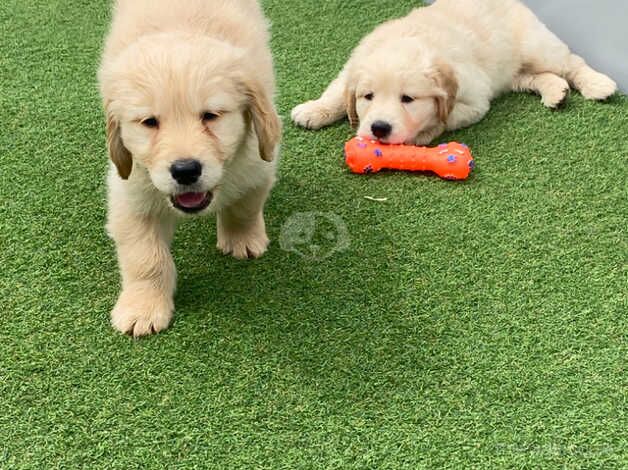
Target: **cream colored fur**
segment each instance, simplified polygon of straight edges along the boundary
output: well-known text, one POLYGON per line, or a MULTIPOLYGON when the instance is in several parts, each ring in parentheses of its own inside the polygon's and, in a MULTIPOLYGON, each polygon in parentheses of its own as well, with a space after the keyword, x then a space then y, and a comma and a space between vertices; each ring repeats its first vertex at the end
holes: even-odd
POLYGON ((375 121, 386 121, 392 126, 392 133, 382 141, 393 143, 426 144, 444 132, 470 125, 482 119, 489 109, 491 100, 500 94, 512 90, 530 91, 540 94, 544 106, 555 108, 566 98, 571 84, 587 99, 604 100, 616 91, 616 85, 610 78, 593 70, 540 22, 528 8, 517 0, 438 0, 432 6, 416 9, 405 17, 384 23, 363 39, 353 52, 343 70, 319 99, 296 106, 291 113, 294 123, 315 130, 347 116, 356 125, 358 135, 373 139, 371 127, 375 121), (412 102, 401 102, 404 95, 411 98, 412 102))
POLYGON ((122 290, 111 315, 112 325, 120 331, 139 337, 166 329, 173 316, 176 273, 170 247, 177 221, 184 216, 171 202, 171 197, 183 190, 170 173, 171 163, 182 158, 195 158, 203 164, 203 174, 193 188, 193 192, 210 192, 214 198, 204 213, 215 212, 218 219, 217 248, 240 259, 263 255, 268 243, 262 209, 275 178, 275 162, 282 127, 273 104, 274 76, 267 24, 257 0, 117 0, 113 20, 104 50, 99 78, 107 120, 108 147, 112 163, 108 178, 109 197, 108 230, 116 244, 122 280, 122 290), (158 127, 151 128, 142 123, 153 117, 158 120, 158 127), (217 114, 215 119, 203 120, 204 112, 217 114))

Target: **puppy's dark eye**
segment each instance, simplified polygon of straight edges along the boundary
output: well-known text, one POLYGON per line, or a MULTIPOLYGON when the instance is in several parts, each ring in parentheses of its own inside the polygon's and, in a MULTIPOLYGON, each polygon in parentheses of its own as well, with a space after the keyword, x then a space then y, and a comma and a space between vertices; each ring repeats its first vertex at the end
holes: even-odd
POLYGON ((202 119, 204 122, 208 121, 212 121, 218 118, 218 114, 213 113, 209 112, 204 112, 202 115, 202 119))
POLYGON ((402 103, 412 103, 415 99, 412 97, 408 95, 403 95, 401 98, 402 103))
POLYGON ((364 98, 369 101, 370 101, 374 98, 374 94, 373 93, 369 93, 364 96, 364 98))
POLYGON ((148 128, 156 128, 159 126, 159 122, 157 118, 153 117, 149 117, 141 121, 142 125, 148 128))

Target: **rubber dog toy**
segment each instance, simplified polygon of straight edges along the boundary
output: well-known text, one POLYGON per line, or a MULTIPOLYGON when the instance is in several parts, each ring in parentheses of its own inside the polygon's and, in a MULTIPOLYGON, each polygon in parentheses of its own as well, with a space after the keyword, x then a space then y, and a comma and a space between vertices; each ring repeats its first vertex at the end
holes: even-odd
POLYGON ((384 169, 412 171, 432 171, 442 178, 450 180, 459 180, 466 179, 475 166, 475 162, 469 149, 466 145, 455 142, 446 143, 434 148, 408 145, 397 145, 383 144, 377 141, 364 139, 360 137, 355 137, 345 144, 345 159, 352 172, 362 174, 374 173, 384 169))

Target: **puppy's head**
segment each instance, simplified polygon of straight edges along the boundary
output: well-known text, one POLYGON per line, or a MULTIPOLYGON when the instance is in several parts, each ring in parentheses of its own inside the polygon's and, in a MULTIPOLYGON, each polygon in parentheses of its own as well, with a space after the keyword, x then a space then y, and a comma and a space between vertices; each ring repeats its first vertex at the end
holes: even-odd
POLYGON ((281 134, 280 122, 271 101, 256 78, 256 72, 248 65, 243 51, 213 39, 179 33, 161 33, 144 37, 126 49, 112 63, 104 63, 99 76, 107 117, 107 135, 109 154, 121 178, 128 179, 134 170, 147 171, 154 186, 170 200, 174 208, 187 213, 199 213, 210 205, 215 191, 219 190, 225 164, 237 154, 256 135, 260 158, 271 161, 281 134))
POLYGON ((370 50, 365 47, 359 48, 351 59, 348 66, 348 84, 346 92, 347 110, 351 124, 356 128, 359 136, 388 143, 413 143, 418 134, 446 121, 453 107, 458 87, 454 73, 451 67, 419 45, 416 40, 402 39, 384 43, 370 50))

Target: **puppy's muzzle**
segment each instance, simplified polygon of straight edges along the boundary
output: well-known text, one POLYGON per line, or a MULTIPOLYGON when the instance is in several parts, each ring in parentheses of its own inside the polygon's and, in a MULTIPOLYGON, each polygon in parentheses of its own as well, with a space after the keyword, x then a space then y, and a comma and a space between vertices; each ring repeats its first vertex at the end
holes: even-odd
POLYGON ((194 186, 199 180, 203 171, 203 166, 197 159, 178 159, 170 166, 170 172, 173 179, 182 187, 183 191, 179 192, 171 197, 171 201, 174 207, 183 212, 191 214, 201 212, 209 206, 214 195, 210 191, 198 192, 194 186))

